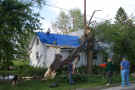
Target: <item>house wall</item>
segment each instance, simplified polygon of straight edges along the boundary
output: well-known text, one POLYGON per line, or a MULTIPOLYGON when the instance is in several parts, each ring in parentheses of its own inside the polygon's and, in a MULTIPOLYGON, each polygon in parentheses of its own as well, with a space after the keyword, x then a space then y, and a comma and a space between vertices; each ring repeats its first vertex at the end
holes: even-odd
POLYGON ((45 51, 46 47, 43 47, 43 46, 39 39, 37 38, 36 38, 33 44, 33 46, 31 50, 30 59, 30 65, 34 66, 35 67, 39 67, 41 65, 41 61, 43 63, 42 65, 43 66, 44 63, 45 68, 46 66, 46 64, 43 59, 44 59, 45 56, 46 58, 46 49, 45 51))
MULTIPOLYGON (((80 54, 80 58, 76 66, 77 67, 85 66, 87 62, 86 60, 86 56, 84 52, 80 52, 82 53, 78 53, 80 54)), ((71 53, 71 51, 65 50, 61 50, 61 53, 63 57, 63 59, 67 58, 71 53)), ((74 63, 74 62, 73 61, 73 63, 74 63)))
POLYGON ((94 59, 93 60, 93 64, 97 66, 100 64, 103 64, 104 62, 104 57, 103 53, 99 51, 99 53, 98 51, 96 57, 98 58, 94 59))
POLYGON ((86 57, 87 58, 85 53, 83 52, 81 52, 80 55, 80 59, 76 66, 77 67, 86 66, 87 62, 86 59, 87 61, 86 57))
POLYGON ((30 65, 36 67, 42 67, 46 68, 50 66, 50 65, 53 61, 55 57, 55 54, 60 53, 60 49, 59 48, 47 47, 45 44, 41 43, 39 39, 37 38, 39 37, 37 37, 34 42, 33 46, 30 52, 31 52, 30 55, 30 65))
MULTIPOLYGON (((30 57, 30 65, 36 67, 42 67, 46 68, 50 66, 50 65, 53 61, 55 57, 55 54, 60 53, 62 54, 63 58, 63 60, 68 57, 68 56, 71 52, 67 50, 66 51, 59 48, 49 47, 48 48, 45 44, 41 43, 39 39, 37 38, 36 38, 33 44, 33 46, 31 50, 30 57), (37 57, 37 53, 38 51, 38 55, 37 57), (37 43, 38 41, 38 45, 37 43)), ((80 59, 77 65, 77 67, 83 66, 86 65, 86 57, 84 53, 80 53, 80 59)))
MULTIPOLYGON (((55 57, 56 54, 60 53, 60 49, 58 48, 51 47, 47 47, 46 51, 47 53, 46 54, 46 58, 45 56, 44 60, 46 63, 46 67, 49 67, 52 63, 54 61, 55 57)), ((44 46, 46 47, 45 44, 44 46)))
MULTIPOLYGON (((50 65, 53 61, 55 57, 55 54, 60 53, 61 53, 63 57, 63 61, 71 52, 72 51, 64 50, 63 50, 59 48, 51 47, 47 47, 45 44, 41 43, 39 39, 37 38, 39 37, 37 37, 34 42, 33 45, 33 46, 30 52, 31 52, 30 55, 30 65, 34 66, 35 67, 42 67, 46 68, 50 66, 50 65), (37 51, 38 53, 38 58, 37 55, 37 51)), ((84 52, 81 52, 80 55, 80 59, 76 66, 78 67, 83 66, 85 66, 87 62, 86 56, 84 52)), ((98 52, 97 57, 97 59, 93 61, 94 66, 95 65, 98 65, 102 63, 103 63, 103 56, 102 52, 98 52)))

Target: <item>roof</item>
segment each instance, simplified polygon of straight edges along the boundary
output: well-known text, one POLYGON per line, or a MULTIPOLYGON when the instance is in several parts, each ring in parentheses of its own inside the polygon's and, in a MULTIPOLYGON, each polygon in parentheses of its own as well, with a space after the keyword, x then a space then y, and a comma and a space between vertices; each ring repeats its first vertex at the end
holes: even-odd
POLYGON ((80 30, 82 29, 78 30, 74 32, 69 32, 68 35, 76 36, 81 37, 84 35, 84 30, 80 30))
POLYGON ((36 33, 42 43, 53 45, 57 46, 68 47, 72 47, 76 48, 76 47, 80 46, 80 38, 76 36, 67 35, 55 34, 51 34, 53 33, 48 34, 43 32, 38 32, 36 33))

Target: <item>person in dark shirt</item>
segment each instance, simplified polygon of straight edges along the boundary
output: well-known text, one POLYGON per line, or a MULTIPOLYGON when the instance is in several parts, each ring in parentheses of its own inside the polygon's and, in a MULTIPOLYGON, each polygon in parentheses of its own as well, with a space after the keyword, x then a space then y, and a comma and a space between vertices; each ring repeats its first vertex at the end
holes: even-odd
POLYGON ((69 62, 68 65, 68 72, 69 84, 72 84, 70 85, 74 84, 74 82, 72 78, 73 69, 73 65, 72 62, 69 62))
POLYGON ((16 85, 18 77, 19 76, 15 75, 14 76, 12 80, 12 85, 16 85))
POLYGON ((108 58, 108 61, 106 67, 106 72, 107 78, 107 82, 106 86, 110 86, 110 85, 112 82, 113 70, 114 66, 113 68, 112 59, 110 58, 108 58))

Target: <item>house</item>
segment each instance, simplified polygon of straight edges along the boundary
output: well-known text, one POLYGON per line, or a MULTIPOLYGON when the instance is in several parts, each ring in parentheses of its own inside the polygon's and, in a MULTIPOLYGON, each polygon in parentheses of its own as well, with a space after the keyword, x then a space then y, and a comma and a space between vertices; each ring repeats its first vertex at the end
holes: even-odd
MULTIPOLYGON (((29 55, 30 61, 30 65, 34 66, 35 67, 42 67, 46 68, 50 66, 50 65, 53 61, 55 57, 55 53, 56 54, 60 53, 63 57, 64 60, 69 54, 70 54, 72 50, 78 47, 79 47, 80 43, 80 38, 78 36, 64 35, 58 34, 54 34, 50 33, 50 34, 42 32, 38 32, 37 31, 36 36, 34 36, 30 44, 29 49, 30 47, 29 55)), ((81 66, 86 65, 86 56, 84 52, 81 52, 80 55, 80 61, 79 61, 77 66, 81 66)))
MULTIPOLYGON (((56 34, 52 33, 36 32, 36 34, 33 38, 29 46, 29 51, 30 65, 36 67, 41 67, 48 68, 53 61, 55 57, 55 53, 56 54, 60 53, 63 57, 63 61, 72 51, 72 50, 78 47, 79 47, 80 43, 80 38, 83 34, 83 30, 79 30, 81 31, 73 32, 69 33, 68 35, 56 34)), ((98 65, 102 63, 103 63, 104 59, 104 56, 101 50, 96 50, 96 54, 94 56, 93 64, 98 65)), ((87 58, 85 52, 83 51, 79 53, 80 55, 80 59, 77 65, 77 67, 84 66, 85 66, 87 62, 86 59, 87 58)), ((97 43, 95 46, 95 48, 102 46, 103 46, 107 45, 102 43, 97 43)))

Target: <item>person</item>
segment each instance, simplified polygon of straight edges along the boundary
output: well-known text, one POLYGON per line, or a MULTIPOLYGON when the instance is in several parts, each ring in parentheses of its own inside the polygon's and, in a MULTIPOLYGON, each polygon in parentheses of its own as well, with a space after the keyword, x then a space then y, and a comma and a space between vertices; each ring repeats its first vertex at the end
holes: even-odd
POLYGON ((111 58, 108 58, 106 68, 106 70, 107 82, 106 86, 110 86, 110 85, 112 82, 113 70, 114 70, 113 67, 114 69, 113 65, 112 60, 111 58))
POLYGON ((14 75, 10 75, 9 78, 12 78, 12 85, 16 85, 18 78, 18 76, 16 75, 12 76, 14 75))
POLYGON ((124 56, 120 64, 121 74, 121 84, 123 88, 125 85, 129 86, 130 85, 129 82, 129 72, 130 64, 128 60, 127 61, 125 57, 124 56))
POLYGON ((47 33, 48 34, 50 34, 51 31, 50 28, 48 28, 47 33))
POLYGON ((69 84, 72 84, 70 85, 74 84, 74 82, 72 78, 72 76, 74 69, 73 71, 73 66, 72 62, 68 62, 68 74, 69 84))
POLYGON ((73 62, 73 73, 76 73, 77 70, 76 69, 78 62, 79 64, 80 59, 80 55, 78 53, 75 57, 74 61, 73 62))

